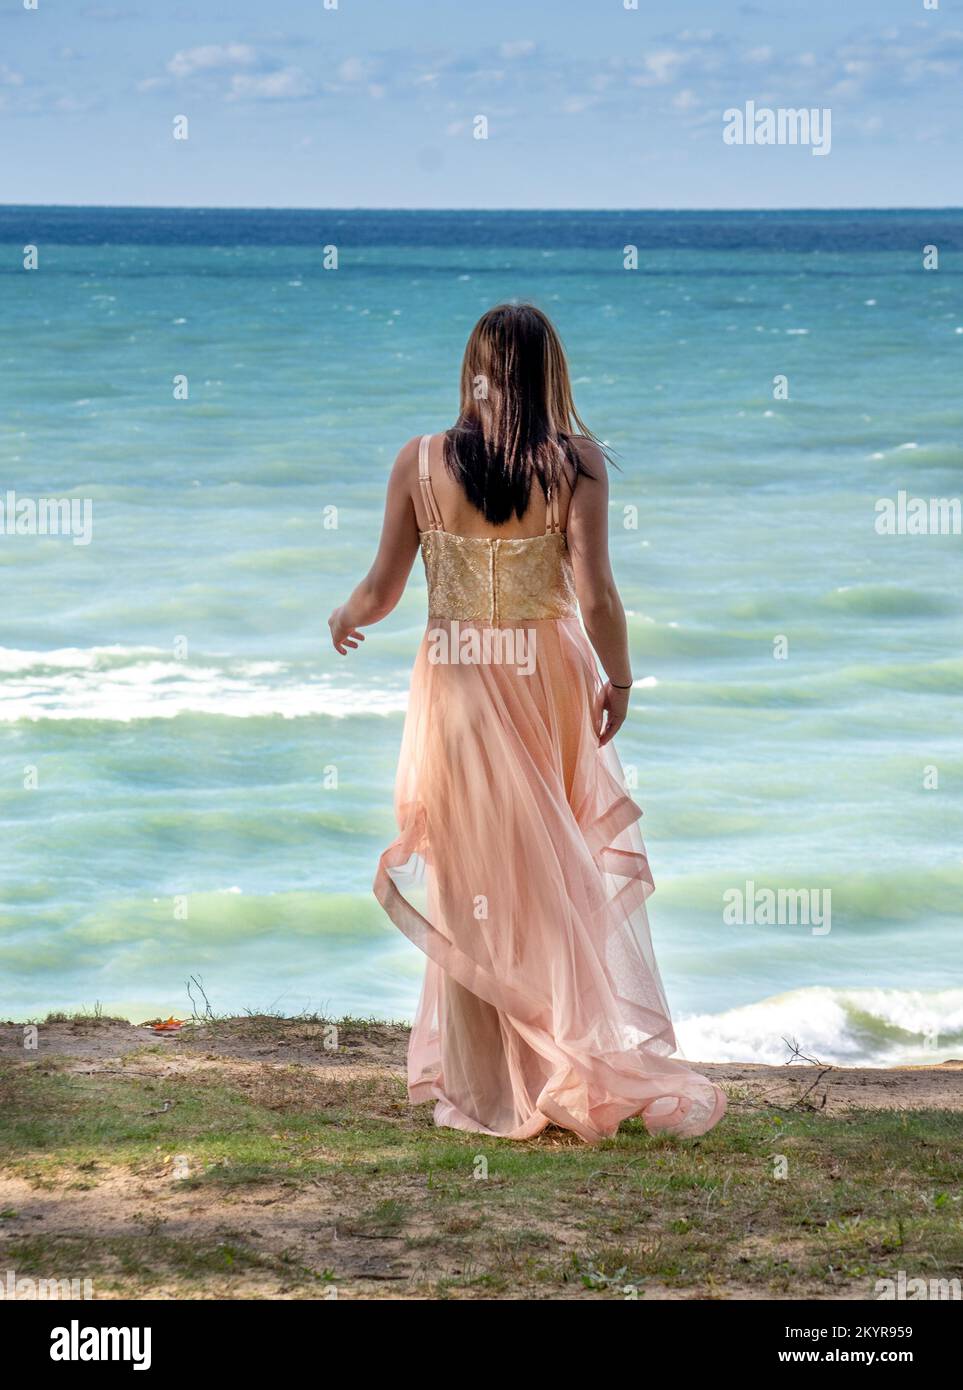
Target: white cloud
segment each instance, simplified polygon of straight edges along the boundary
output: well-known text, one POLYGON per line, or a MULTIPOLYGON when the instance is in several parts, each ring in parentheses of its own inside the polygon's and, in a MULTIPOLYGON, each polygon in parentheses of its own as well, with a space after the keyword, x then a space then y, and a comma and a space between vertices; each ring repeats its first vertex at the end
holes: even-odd
POLYGON ((221 70, 255 66, 257 62, 257 53, 251 46, 237 43, 230 43, 225 45, 211 45, 201 46, 177 52, 167 65, 169 73, 180 78, 188 77, 199 71, 221 70))
POLYGON ((54 110, 67 114, 77 114, 86 112, 94 109, 94 101, 87 99, 76 98, 69 96, 63 96, 54 101, 54 110))
POLYGON ((467 80, 487 86, 496 85, 505 81, 506 74, 503 70, 497 69, 486 69, 482 68, 468 74, 467 80))
POLYGON ((338 70, 338 75, 341 81, 349 83, 363 82, 369 70, 367 64, 362 58, 352 57, 343 61, 338 70))
POLYGON ((958 61, 918 58, 906 65, 904 76, 907 81, 914 82, 931 77, 955 78, 959 73, 960 65, 958 61))
POLYGON ((699 104, 698 99, 694 91, 690 89, 682 89, 672 98, 672 106, 677 109, 682 111, 691 110, 699 104))
POLYGON ((667 83, 673 79, 676 69, 683 60, 683 55, 673 50, 663 50, 647 55, 644 60, 644 65, 646 72, 655 83, 662 84, 667 83))
POLYGON ((536 45, 534 41, 529 39, 520 39, 512 41, 503 42, 500 46, 500 53, 503 58, 508 59, 529 56, 535 51, 536 45))
POLYGON ((228 100, 294 100, 310 95, 311 85, 305 73, 299 68, 291 66, 271 72, 259 74, 236 73, 232 79, 228 100))

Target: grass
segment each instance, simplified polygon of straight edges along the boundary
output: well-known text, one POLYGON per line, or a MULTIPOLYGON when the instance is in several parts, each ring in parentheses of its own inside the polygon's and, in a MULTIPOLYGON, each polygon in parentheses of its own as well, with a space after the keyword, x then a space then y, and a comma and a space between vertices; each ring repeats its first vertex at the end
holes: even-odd
POLYGON ((729 1117, 699 1141, 652 1140, 638 1121, 627 1122, 616 1138, 592 1148, 554 1129, 532 1142, 514 1143, 434 1128, 429 1107, 409 1108, 402 1079, 388 1068, 254 1064, 200 1054, 173 1073, 164 1048, 146 1048, 89 1075, 57 1056, 0 1066, 0 1259, 23 1275, 94 1277, 98 1294, 323 1297, 332 1285, 355 1295, 445 1298, 624 1298, 668 1291, 684 1296, 871 1297, 873 1280, 901 1270, 926 1277, 963 1276, 959 1183, 959 1115, 940 1111, 826 1113, 770 1109, 734 1098, 729 1117))

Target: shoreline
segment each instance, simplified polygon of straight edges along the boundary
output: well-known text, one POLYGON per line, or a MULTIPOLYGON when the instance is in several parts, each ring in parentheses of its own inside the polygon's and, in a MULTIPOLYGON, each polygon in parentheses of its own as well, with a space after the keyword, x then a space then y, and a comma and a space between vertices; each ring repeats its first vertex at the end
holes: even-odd
MULTIPOLYGON (((284 1018, 271 1015, 240 1015, 221 1019, 184 1021, 182 1029, 163 1034, 155 1033, 150 1024, 136 1024, 124 1019, 79 1015, 47 1023, 23 1023, 0 1020, 0 1059, 38 1060, 48 1054, 97 1062, 110 1056, 120 1060, 146 1047, 163 1046, 172 1058, 197 1045, 222 1057, 274 1065, 286 1063, 343 1068, 346 1063, 362 1066, 377 1065, 404 1075, 409 1025, 375 1020, 339 1020, 284 1018), (325 1046, 325 1030, 338 1026, 347 1036, 343 1045, 333 1050, 325 1046), (31 1026, 38 1028, 36 1051, 24 1047, 22 1031, 31 1026)), ((896 1110, 934 1107, 963 1112, 963 1057, 930 1064, 905 1064, 887 1067, 851 1066, 795 1060, 780 1064, 748 1062, 701 1062, 686 1056, 687 1066, 725 1087, 745 1088, 754 1100, 796 1105, 813 1085, 821 1107, 896 1110)))

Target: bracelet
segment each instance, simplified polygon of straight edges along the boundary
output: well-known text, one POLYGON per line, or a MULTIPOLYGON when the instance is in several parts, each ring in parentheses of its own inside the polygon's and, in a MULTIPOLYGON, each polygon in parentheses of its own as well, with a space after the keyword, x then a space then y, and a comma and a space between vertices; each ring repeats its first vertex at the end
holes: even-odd
POLYGON ((631 689, 635 681, 630 681, 629 685, 620 685, 609 680, 609 684, 614 688, 624 690, 631 689))

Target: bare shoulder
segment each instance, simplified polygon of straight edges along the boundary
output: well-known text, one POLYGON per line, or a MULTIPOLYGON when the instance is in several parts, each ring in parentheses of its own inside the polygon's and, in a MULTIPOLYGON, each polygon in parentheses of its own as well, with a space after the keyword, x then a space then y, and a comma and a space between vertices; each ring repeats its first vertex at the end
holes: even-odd
POLYGON ((601 448, 593 440, 581 435, 572 435, 570 439, 584 474, 595 481, 603 481, 607 480, 606 461, 601 448))
POLYGON ((393 464, 392 475, 395 479, 407 481, 417 477, 419 447, 421 436, 415 436, 407 441, 400 449, 393 464))

